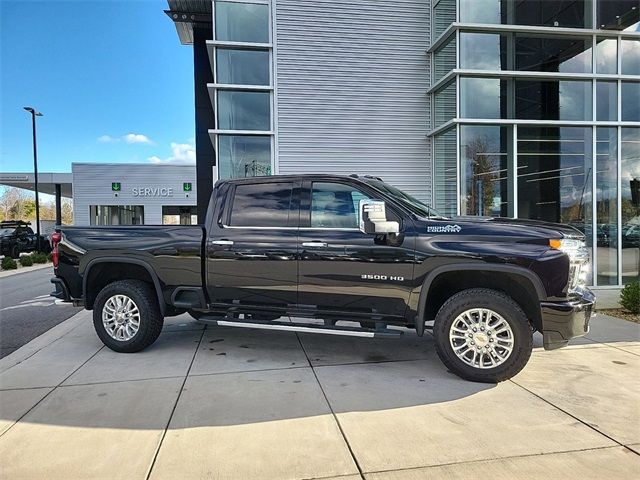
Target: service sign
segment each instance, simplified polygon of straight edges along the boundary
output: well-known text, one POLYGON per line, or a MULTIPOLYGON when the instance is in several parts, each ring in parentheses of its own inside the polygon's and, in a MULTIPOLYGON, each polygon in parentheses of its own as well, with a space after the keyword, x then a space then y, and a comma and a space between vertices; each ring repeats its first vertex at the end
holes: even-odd
POLYGON ((138 197, 173 197, 173 188, 165 187, 133 187, 132 192, 133 196, 138 197))

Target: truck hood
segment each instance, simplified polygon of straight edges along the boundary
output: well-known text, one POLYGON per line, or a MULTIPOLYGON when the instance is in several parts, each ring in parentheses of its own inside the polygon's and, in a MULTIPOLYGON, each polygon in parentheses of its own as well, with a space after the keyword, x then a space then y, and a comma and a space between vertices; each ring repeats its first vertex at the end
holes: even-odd
POLYGON ((426 219, 422 222, 428 233, 440 233, 460 235, 492 235, 506 237, 546 239, 559 238, 569 238, 584 239, 584 234, 572 226, 544 221, 496 217, 459 216, 446 219, 426 219))

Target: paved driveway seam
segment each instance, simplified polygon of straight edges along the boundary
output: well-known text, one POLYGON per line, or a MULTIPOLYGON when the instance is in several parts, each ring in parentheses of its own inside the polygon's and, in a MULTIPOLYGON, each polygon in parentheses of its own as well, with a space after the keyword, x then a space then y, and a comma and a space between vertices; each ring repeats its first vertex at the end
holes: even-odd
POLYGON ((361 466, 349 442, 341 424, 318 377, 314 367, 302 342, 298 333, 295 333, 296 337, 304 354, 307 359, 310 368, 328 406, 339 430, 354 462, 361 478, 364 478, 361 466))
POLYGON ((183 375, 170 375, 168 376, 145 378, 128 379, 122 380, 110 380, 93 382, 79 383, 70 383, 63 385, 59 385, 59 388, 75 387, 80 386, 87 386, 109 384, 113 384, 133 382, 139 382, 151 380, 163 380, 168 379, 183 378, 183 375))
POLYGON ((614 344, 609 343, 605 343, 606 346, 622 351, 626 353, 629 353, 633 355, 640 356, 640 353, 637 353, 631 350, 629 350, 623 347, 619 347, 614 344))
POLYGON ((594 427, 590 424, 575 415, 560 407, 556 405, 547 399, 518 383, 512 379, 508 380, 508 381, 523 389, 532 395, 538 398, 553 407, 567 415, 596 432, 619 445, 619 446, 627 448, 624 444, 607 434, 594 427))
POLYGON ((196 356, 200 349, 200 346, 207 330, 206 325, 202 332, 198 344, 195 349, 193 355, 179 391, 168 419, 159 441, 155 452, 144 479, 149 480, 165 437, 178 404, 188 377, 196 356))
POLYGON ((554 452, 549 452, 528 454, 508 456, 501 456, 489 458, 463 461, 457 462, 450 462, 439 464, 414 467, 390 469, 388 470, 380 470, 365 472, 364 477, 375 474, 396 472, 420 470, 432 469, 450 466, 463 465, 468 465, 495 460, 501 460, 538 457, 553 455, 594 451, 599 450, 617 449, 621 447, 617 445, 615 446, 592 447, 573 450, 565 450, 554 452))
MULTIPOLYGON (((69 378, 76 372, 85 365, 99 353, 105 346, 101 347, 81 364, 76 368, 67 376, 63 379, 45 395, 14 422, 3 432, 0 434, 0 438, 8 432, 28 414, 33 410, 55 391, 61 386, 61 384, 69 378)), ((48 388, 46 387, 40 387, 43 388, 48 388)))

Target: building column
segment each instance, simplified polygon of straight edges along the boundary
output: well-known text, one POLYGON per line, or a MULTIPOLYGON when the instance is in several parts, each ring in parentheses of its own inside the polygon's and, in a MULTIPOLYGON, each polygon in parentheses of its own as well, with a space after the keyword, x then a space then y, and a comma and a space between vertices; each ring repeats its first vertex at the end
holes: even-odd
POLYGON ((204 222, 209 201, 213 188, 213 168, 215 164, 215 151, 208 130, 215 128, 215 118, 212 103, 206 83, 213 83, 213 75, 207 48, 206 41, 213 38, 212 26, 202 26, 194 23, 193 32, 195 107, 196 172, 197 194, 197 212, 199 224, 204 222))
POLYGON ((61 199, 61 185, 59 184, 55 184, 55 209, 56 221, 56 225, 61 225, 62 223, 61 199))

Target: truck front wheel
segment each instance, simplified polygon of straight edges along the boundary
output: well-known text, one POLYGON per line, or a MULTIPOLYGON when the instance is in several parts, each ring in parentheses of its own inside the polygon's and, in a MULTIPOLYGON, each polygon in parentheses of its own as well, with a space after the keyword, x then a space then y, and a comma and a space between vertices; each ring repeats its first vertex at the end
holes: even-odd
POLYGON ((99 292, 94 303, 93 316, 94 327, 98 336, 105 345, 116 352, 127 353, 137 352, 142 350, 153 343, 159 337, 163 324, 163 318, 160 312, 155 293, 149 285, 139 280, 121 280, 107 285, 99 292))
POLYGON ((532 350, 532 330, 527 318, 519 305, 508 296, 495 290, 477 288, 462 291, 451 297, 440 309, 436 317, 433 331, 438 355, 443 362, 453 373, 467 380, 488 383, 504 381, 516 375, 528 363, 532 350))

